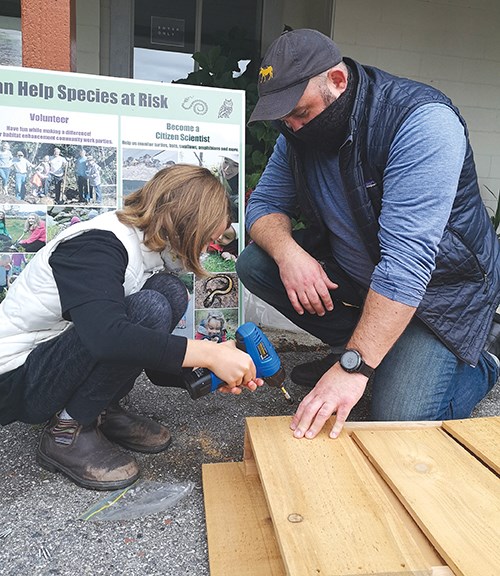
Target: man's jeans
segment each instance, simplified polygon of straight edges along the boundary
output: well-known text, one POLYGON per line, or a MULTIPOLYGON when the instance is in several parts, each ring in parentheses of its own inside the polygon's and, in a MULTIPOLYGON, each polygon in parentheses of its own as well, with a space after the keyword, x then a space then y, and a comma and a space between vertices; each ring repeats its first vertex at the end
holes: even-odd
MULTIPOLYGON (((476 367, 472 367, 459 360, 421 321, 414 317, 407 328, 377 368, 372 383, 371 419, 376 420, 433 420, 467 418, 475 406, 494 385, 499 375, 499 370, 493 358, 488 353, 483 352, 476 367)), ((331 293, 334 303, 334 310, 321 317, 306 312, 302 315, 297 314, 291 306, 274 261, 255 244, 250 244, 239 256, 236 264, 238 276, 248 290, 273 306, 297 325, 331 346, 345 346, 357 323, 364 298, 364 290, 347 277, 333 259, 323 263, 326 273, 339 287, 331 293)))
POLYGON ((0 167, 0 178, 4 187, 7 187, 11 169, 10 167, 0 167))
POLYGON ((24 199, 25 198, 26 190, 26 186, 27 174, 25 173, 16 173, 15 175, 16 197, 16 198, 20 199, 24 199))
MULTIPOLYGON (((42 423, 58 411, 66 408, 69 414, 80 423, 86 425, 94 421, 102 411, 112 403, 124 397, 132 388, 143 367, 126 364, 108 364, 96 362, 83 345, 74 328, 70 328, 55 338, 39 345, 30 353, 23 367, 24 393, 21 412, 17 420, 28 423, 42 423)), ((170 274, 158 273, 148 279, 142 290, 125 298, 127 314, 130 321, 168 334, 172 332, 186 310, 188 298, 185 286, 178 278, 170 274)), ((164 373, 162 385, 183 387, 181 376, 164 373)))

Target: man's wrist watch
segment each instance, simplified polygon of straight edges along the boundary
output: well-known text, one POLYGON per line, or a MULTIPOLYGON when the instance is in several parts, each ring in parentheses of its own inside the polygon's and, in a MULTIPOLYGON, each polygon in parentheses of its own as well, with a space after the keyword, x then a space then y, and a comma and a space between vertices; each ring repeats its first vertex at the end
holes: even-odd
POLYGON ((341 368, 345 371, 349 373, 359 373, 369 378, 370 378, 373 373, 375 369, 366 364, 363 360, 361 354, 357 350, 353 349, 346 349, 340 357, 339 361, 341 368))

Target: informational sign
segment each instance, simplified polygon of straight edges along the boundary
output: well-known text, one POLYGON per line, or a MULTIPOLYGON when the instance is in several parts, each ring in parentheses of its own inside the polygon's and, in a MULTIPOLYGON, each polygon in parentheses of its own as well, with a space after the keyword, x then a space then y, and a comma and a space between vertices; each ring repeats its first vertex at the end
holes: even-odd
POLYGON ((66 227, 81 220, 88 220, 101 212, 120 208, 126 195, 139 188, 159 170, 176 163, 187 163, 206 167, 219 177, 231 198, 233 223, 219 243, 214 243, 202 257, 203 265, 210 274, 208 278, 195 278, 189 272, 181 276, 192 295, 187 313, 174 332, 188 337, 219 339, 231 338, 242 319, 240 288, 235 272, 235 262, 244 239, 243 226, 244 132, 245 112, 244 93, 240 91, 113 78, 12 67, 0 67, 0 281, 1 299, 34 253, 66 227))

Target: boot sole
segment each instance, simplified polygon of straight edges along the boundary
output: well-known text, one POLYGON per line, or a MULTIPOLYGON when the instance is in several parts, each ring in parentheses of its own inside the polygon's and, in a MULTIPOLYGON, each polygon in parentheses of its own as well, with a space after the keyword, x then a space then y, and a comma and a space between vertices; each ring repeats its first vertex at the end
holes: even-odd
POLYGON ((88 489, 103 491, 110 491, 122 489, 127 487, 134 483, 140 476, 140 471, 134 477, 120 481, 104 481, 102 482, 86 480, 75 475, 68 469, 61 465, 57 462, 52 460, 38 451, 36 455, 36 462, 43 468, 54 473, 60 472, 66 476, 79 486, 88 489))

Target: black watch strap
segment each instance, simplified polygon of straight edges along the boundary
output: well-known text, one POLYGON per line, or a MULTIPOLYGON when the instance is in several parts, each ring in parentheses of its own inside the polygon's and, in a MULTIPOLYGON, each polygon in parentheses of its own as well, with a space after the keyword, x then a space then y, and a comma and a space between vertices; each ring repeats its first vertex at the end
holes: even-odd
POLYGON ((369 378, 371 377, 375 370, 375 369, 370 366, 364 362, 361 355, 357 350, 353 349, 346 349, 340 357, 339 362, 342 369, 349 373, 359 373, 369 378))

